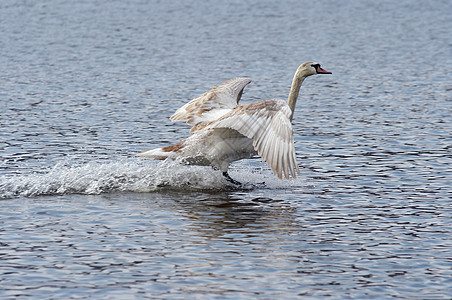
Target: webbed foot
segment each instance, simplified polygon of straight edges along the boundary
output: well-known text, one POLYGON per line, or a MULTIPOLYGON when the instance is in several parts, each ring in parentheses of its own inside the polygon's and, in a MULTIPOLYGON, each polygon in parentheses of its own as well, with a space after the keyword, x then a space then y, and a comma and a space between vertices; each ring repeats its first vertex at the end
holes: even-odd
POLYGON ((243 186, 243 184, 238 181, 235 180, 229 176, 228 172, 223 172, 223 175, 227 181, 239 187, 243 186))

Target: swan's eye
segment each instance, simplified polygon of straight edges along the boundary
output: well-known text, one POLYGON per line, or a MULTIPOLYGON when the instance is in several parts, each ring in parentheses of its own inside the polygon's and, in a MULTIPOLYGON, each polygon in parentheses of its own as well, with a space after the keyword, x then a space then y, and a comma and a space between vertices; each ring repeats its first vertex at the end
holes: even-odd
POLYGON ((311 67, 315 68, 317 71, 317 67, 318 68, 321 66, 318 64, 312 64, 311 67))

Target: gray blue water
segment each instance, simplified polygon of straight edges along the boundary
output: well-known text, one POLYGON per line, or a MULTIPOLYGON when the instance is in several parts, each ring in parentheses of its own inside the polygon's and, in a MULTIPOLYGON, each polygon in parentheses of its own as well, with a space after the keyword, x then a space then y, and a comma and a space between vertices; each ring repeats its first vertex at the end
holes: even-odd
POLYGON ((162 1, 67 1, 4 1, 0 5, 0 298, 67 299, 395 299, 450 299, 452 294, 452 23, 452 4, 449 0, 417 1, 162 1), (249 184, 247 189, 234 189, 213 169, 136 158, 138 152, 178 141, 188 136, 188 125, 167 119, 178 107, 231 77, 248 76, 253 79, 242 97, 243 102, 287 97, 294 71, 304 61, 317 61, 333 75, 309 77, 304 83, 293 121, 297 157, 302 173, 296 180, 280 182, 258 158, 233 164, 230 174, 235 179, 249 184))

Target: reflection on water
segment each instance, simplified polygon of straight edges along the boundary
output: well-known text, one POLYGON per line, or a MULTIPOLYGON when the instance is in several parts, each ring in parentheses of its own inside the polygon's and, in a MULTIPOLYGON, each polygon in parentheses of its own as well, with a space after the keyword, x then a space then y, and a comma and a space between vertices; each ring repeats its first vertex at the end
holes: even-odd
POLYGON ((240 243, 254 242, 251 238, 261 232, 268 234, 272 233, 277 236, 290 230, 294 217, 290 212, 294 209, 281 202, 282 207, 274 204, 279 202, 271 199, 262 197, 247 200, 240 196, 227 197, 227 195, 209 195, 176 201, 177 205, 184 209, 185 215, 191 220, 196 221, 189 227, 193 230, 199 231, 200 235, 210 239, 215 238, 230 239, 230 243, 236 239, 240 243))

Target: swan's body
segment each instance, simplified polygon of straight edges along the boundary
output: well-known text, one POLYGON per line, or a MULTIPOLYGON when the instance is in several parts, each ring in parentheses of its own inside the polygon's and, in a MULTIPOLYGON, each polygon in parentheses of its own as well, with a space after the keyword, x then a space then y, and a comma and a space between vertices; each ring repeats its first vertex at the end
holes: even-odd
POLYGON ((245 86, 252 81, 247 78, 236 78, 225 82, 219 86, 191 101, 177 110, 170 120, 174 121, 185 120, 188 124, 193 125, 190 137, 176 144, 143 152, 138 155, 157 159, 180 158, 186 163, 190 164, 212 166, 220 170, 230 179, 227 174, 229 165, 234 161, 259 155, 281 180, 283 174, 287 180, 291 175, 294 179, 299 170, 296 160, 291 121, 301 85, 306 77, 316 74, 332 74, 321 68, 319 64, 309 62, 301 65, 295 73, 288 101, 278 100, 267 100, 244 105, 238 105, 245 86))

